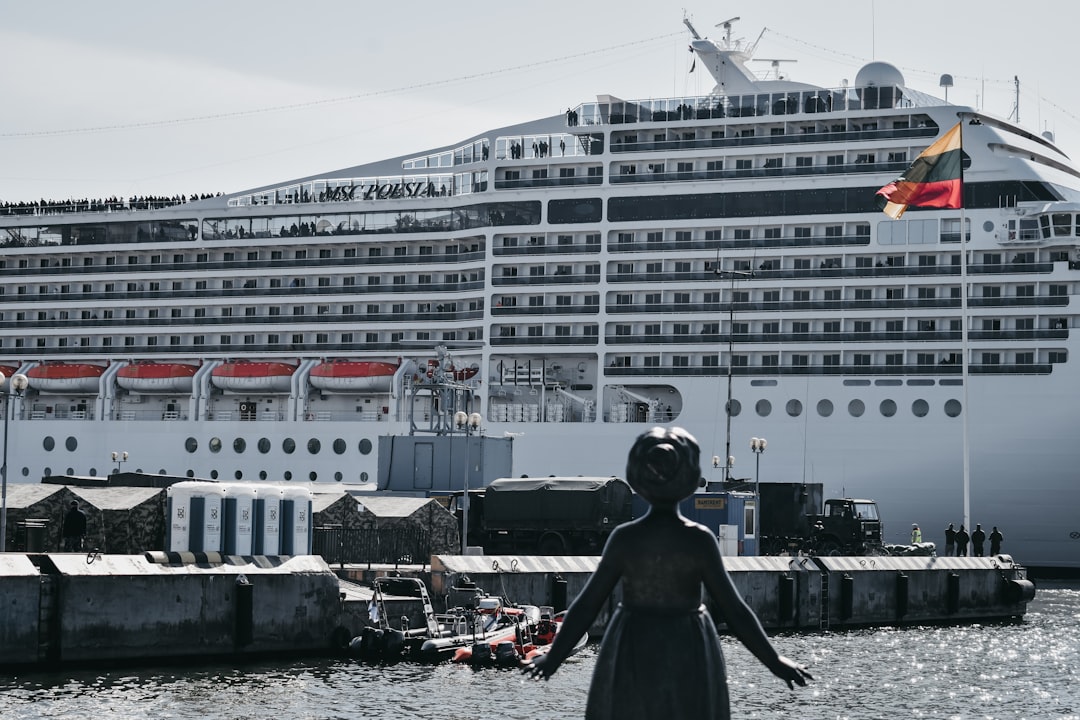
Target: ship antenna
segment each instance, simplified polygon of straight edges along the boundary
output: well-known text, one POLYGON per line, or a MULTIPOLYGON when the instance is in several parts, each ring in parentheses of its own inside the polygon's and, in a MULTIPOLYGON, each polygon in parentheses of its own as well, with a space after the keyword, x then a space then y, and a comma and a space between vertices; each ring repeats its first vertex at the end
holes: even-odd
POLYGON ((780 74, 780 63, 785 62, 798 62, 794 59, 760 59, 754 58, 753 62, 769 62, 775 74, 775 78, 779 80, 783 79, 780 74))
POLYGON ((740 20, 740 17, 734 17, 717 24, 716 27, 723 27, 725 32, 725 43, 727 48, 731 49, 732 29, 733 23, 740 20))

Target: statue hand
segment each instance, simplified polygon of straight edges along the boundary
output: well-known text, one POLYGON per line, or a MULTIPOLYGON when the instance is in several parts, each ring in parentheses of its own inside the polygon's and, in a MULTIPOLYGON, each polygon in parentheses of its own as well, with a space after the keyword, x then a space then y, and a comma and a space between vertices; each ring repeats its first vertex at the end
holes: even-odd
POLYGON ((522 666, 522 672, 526 675, 533 679, 548 679, 555 672, 558 667, 559 663, 553 662, 547 653, 546 653, 533 658, 522 666))
POLYGON ((786 682, 791 690, 795 684, 805 687, 807 679, 812 680, 812 676, 807 670, 806 666, 802 665, 783 656, 778 656, 778 661, 775 667, 771 668, 772 672, 778 677, 786 682))

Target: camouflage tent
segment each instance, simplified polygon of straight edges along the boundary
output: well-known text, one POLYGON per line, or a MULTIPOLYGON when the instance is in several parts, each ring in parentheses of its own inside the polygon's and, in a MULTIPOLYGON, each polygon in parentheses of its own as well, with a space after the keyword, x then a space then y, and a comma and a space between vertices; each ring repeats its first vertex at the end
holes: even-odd
MULTIPOLYGON (((66 486, 18 483, 9 483, 7 491, 7 526, 6 549, 10 551, 29 552, 56 552, 62 550, 61 531, 64 517, 71 501, 79 499, 66 486)), ((101 528, 101 512, 80 502, 87 517, 87 536, 101 528)))
POLYGON ((333 493, 320 493, 316 491, 313 502, 316 552, 330 562, 392 562, 427 563, 431 555, 453 552, 460 544, 457 520, 437 499, 387 495, 353 495, 343 490, 333 493))
POLYGON ((71 488, 73 494, 85 502, 80 502, 89 519, 91 507, 100 514, 100 521, 96 525, 89 523, 85 545, 112 554, 139 554, 148 550, 160 550, 164 548, 166 494, 163 489, 151 487, 109 487, 105 488, 71 488))

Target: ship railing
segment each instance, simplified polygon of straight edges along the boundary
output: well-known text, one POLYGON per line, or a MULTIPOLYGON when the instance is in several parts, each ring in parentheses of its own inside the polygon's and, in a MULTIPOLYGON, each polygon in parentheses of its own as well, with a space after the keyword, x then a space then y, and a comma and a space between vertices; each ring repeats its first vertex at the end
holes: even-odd
POLYGON ((786 146, 813 143, 848 143, 858 141, 929 138, 936 137, 939 131, 936 125, 894 129, 864 130, 845 130, 841 131, 819 130, 774 135, 730 136, 656 140, 635 140, 632 136, 611 142, 611 150, 613 154, 625 153, 746 147, 780 145, 786 146))
MULTIPOLYGON (((941 359, 937 364, 855 365, 850 364, 832 365, 777 365, 763 366, 734 365, 730 368, 733 375, 744 377, 806 376, 893 376, 898 378, 905 376, 931 376, 935 375, 958 376, 963 371, 960 363, 941 359)), ((729 372, 726 363, 714 366, 701 367, 679 366, 620 366, 604 368, 604 375, 610 377, 655 377, 659 378, 678 377, 723 377, 729 372)), ((969 364, 969 373, 987 375, 1046 375, 1052 373, 1054 363, 987 363, 983 364, 969 364)), ((901 384, 901 380, 897 379, 896 384, 901 384)))
POLYGON ((804 115, 898 108, 911 108, 929 104, 934 99, 904 87, 892 85, 866 87, 823 88, 812 90, 725 96, 697 96, 659 99, 582 103, 566 115, 567 127, 719 119, 727 117, 750 117, 804 115))
POLYGON ((864 163, 856 163, 800 166, 763 167, 747 169, 705 170, 675 171, 657 170, 610 175, 611 184, 631 184, 646 183, 704 181, 722 179, 815 176, 838 174, 845 175, 864 173, 902 172, 909 166, 909 162, 896 162, 864 163))

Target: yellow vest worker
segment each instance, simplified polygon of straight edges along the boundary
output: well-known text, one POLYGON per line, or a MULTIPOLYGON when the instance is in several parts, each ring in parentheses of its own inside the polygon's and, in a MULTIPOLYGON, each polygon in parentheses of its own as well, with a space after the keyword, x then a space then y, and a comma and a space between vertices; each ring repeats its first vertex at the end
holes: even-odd
POLYGON ((922 538, 921 531, 917 524, 913 524, 911 534, 911 544, 917 544, 922 542, 922 538))

